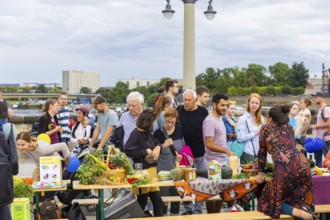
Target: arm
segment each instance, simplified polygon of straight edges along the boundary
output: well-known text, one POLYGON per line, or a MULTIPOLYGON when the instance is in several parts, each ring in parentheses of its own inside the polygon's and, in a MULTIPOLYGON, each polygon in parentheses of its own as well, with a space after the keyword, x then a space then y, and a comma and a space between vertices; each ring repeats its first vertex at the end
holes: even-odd
POLYGON ((63 142, 55 144, 50 145, 47 143, 43 141, 38 141, 38 145, 37 149, 40 155, 41 156, 45 156, 52 155, 53 153, 61 151, 63 154, 64 158, 66 158, 70 157, 70 152, 66 144, 66 143, 63 142))
POLYGON ((95 128, 90 142, 90 146, 93 146, 96 141, 97 140, 100 133, 99 126, 97 123, 95 126, 95 128))
MULTIPOLYGON (((249 133, 246 123, 247 119, 245 118, 247 117, 242 117, 238 120, 237 127, 237 140, 240 142, 246 142, 252 139, 256 136, 259 134, 253 133, 249 133)), ((249 122, 247 122, 248 126, 249 124, 249 122)))
POLYGON ((262 127, 261 130, 259 140, 259 144, 260 148, 258 154, 258 166, 257 171, 258 169, 258 174, 255 178, 255 179, 258 183, 262 183, 264 180, 264 172, 267 160, 267 145, 266 140, 265 140, 267 136, 265 127, 262 127))
POLYGON ((102 138, 102 139, 99 145, 98 146, 97 150, 101 150, 101 149, 107 142, 109 140, 112 133, 113 127, 111 124, 110 126, 108 126, 106 131, 103 137, 102 138))
POLYGON ((313 129, 326 128, 330 127, 330 116, 329 118, 325 118, 325 122, 323 123, 313 125, 309 126, 313 129))
POLYGON ((207 148, 212 151, 221 153, 225 153, 229 156, 233 156, 234 154, 233 152, 226 148, 218 145, 214 143, 214 138, 213 136, 211 137, 205 137, 205 144, 206 148, 207 148))
MULTIPOLYGON (((148 151, 145 149, 138 146, 142 146, 142 143, 140 143, 140 140, 138 136, 135 131, 136 130, 133 130, 130 135, 126 143, 124 148, 124 152, 130 157, 133 159, 141 160, 149 155, 148 151)), ((143 146, 145 146, 144 144, 143 146)), ((151 150, 150 151, 151 153, 151 150)))
POLYGON ((328 151, 328 152, 322 164, 322 165, 324 168, 329 167, 330 167, 330 151, 328 151))

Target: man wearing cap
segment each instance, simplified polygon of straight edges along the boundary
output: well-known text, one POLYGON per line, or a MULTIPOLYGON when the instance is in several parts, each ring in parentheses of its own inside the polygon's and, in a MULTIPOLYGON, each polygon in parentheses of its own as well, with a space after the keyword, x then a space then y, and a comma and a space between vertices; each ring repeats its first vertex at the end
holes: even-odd
POLYGON ((98 112, 98 120, 97 118, 98 124, 94 130, 93 137, 91 143, 92 147, 99 134, 101 134, 102 139, 97 147, 97 150, 101 150, 101 148, 107 144, 112 133, 114 127, 117 126, 119 120, 118 116, 114 111, 109 109, 107 105, 106 101, 104 97, 99 95, 95 97, 93 103, 94 107, 98 112))
POLYGON ((58 100, 60 108, 57 115, 58 121, 60 126, 62 127, 63 131, 61 134, 61 141, 67 143, 67 144, 70 150, 71 149, 70 138, 70 113, 68 108, 67 107, 68 97, 66 93, 67 92, 61 92, 58 97, 58 100))
POLYGON ((310 128, 314 130, 316 130, 316 137, 323 139, 324 139, 324 145, 322 149, 322 150, 314 152, 314 156, 316 164, 316 166, 321 167, 322 167, 322 153, 325 157, 329 149, 330 145, 330 139, 328 138, 323 138, 324 133, 329 127, 330 129, 330 107, 326 104, 325 100, 326 96, 323 92, 317 92, 314 94, 312 94, 314 102, 319 106, 319 107, 317 115, 317 120, 316 124, 311 125, 310 128))

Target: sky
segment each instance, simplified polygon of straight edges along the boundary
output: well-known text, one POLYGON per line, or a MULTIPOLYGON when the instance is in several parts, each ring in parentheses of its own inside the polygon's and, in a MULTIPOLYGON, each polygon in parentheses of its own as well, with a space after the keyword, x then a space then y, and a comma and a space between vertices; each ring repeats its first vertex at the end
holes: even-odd
MULTIPOLYGON (((101 86, 114 86, 118 80, 139 77, 143 79, 159 79, 164 77, 183 78, 183 29, 184 3, 179 0, 170 0, 172 8, 176 12, 171 20, 164 18, 161 11, 165 9, 166 0, 0 0, 0 83, 26 83, 30 82, 47 83, 62 83, 62 70, 80 70, 100 73, 101 86)), ((195 5, 196 76, 210 67, 222 69, 229 67, 246 67, 251 63, 256 63, 267 67, 278 62, 284 62, 291 66, 295 62, 302 62, 309 71, 310 76, 321 75, 323 62, 327 70, 330 66, 330 0, 213 0, 213 9, 218 12, 213 20, 207 20, 203 13, 208 5, 208 0, 198 0, 195 5)))

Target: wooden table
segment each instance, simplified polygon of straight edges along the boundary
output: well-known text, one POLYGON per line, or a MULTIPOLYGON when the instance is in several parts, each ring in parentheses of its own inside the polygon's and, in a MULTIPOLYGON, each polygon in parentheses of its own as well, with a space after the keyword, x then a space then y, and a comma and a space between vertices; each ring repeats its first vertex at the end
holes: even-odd
MULTIPOLYGON (((63 191, 67 190, 67 184, 62 184, 62 187, 56 188, 33 188, 34 190, 34 201, 36 205, 35 213, 35 219, 37 220, 40 209, 39 203, 40 199, 40 195, 43 196, 44 196, 45 192, 59 191, 63 191)), ((35 168, 33 172, 33 181, 35 182, 39 182, 40 180, 40 170, 39 168, 35 168)))
MULTIPOLYGON (((99 220, 104 220, 104 189, 115 189, 128 188, 132 188, 132 184, 112 185, 86 185, 80 184, 78 180, 77 181, 73 181, 73 189, 76 190, 89 190, 93 189, 94 190, 98 190, 98 204, 96 208, 96 219, 99 220)), ((139 186, 139 188, 152 187, 159 187, 174 186, 174 182, 172 181, 160 181, 156 178, 149 184, 147 184, 139 186)))

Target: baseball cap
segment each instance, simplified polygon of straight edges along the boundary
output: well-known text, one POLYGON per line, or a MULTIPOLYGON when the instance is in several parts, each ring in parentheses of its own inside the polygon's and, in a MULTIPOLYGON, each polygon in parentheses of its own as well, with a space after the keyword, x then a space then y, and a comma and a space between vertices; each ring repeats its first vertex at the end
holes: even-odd
POLYGON ((89 110, 87 108, 83 107, 80 108, 78 108, 74 110, 83 112, 84 116, 87 116, 88 117, 89 110))
POLYGON ((314 94, 310 95, 316 97, 314 96, 319 97, 325 98, 327 96, 322 92, 315 92, 317 93, 312 93, 314 94))
POLYGON ((96 96, 93 101, 93 103, 94 105, 104 103, 106 102, 105 98, 102 96, 96 96))

